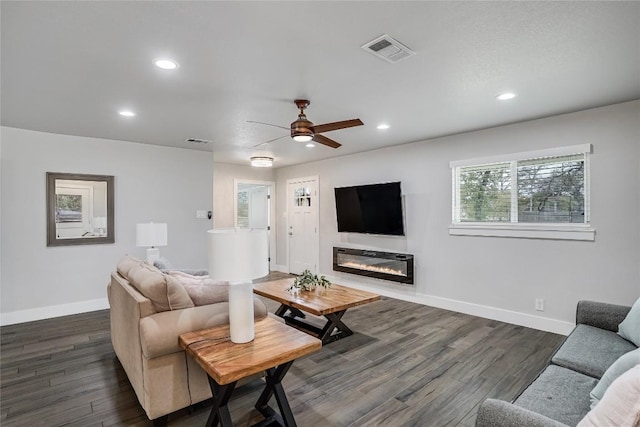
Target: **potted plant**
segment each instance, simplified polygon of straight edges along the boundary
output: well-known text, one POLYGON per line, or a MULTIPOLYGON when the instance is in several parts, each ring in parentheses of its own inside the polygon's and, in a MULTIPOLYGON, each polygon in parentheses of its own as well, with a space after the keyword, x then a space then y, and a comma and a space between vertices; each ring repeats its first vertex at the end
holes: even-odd
POLYGON ((293 284, 286 290, 292 293, 296 294, 302 291, 312 291, 316 289, 316 287, 329 288, 331 285, 330 281, 323 275, 319 277, 313 274, 308 269, 303 271, 301 275, 300 275, 295 278, 293 284))

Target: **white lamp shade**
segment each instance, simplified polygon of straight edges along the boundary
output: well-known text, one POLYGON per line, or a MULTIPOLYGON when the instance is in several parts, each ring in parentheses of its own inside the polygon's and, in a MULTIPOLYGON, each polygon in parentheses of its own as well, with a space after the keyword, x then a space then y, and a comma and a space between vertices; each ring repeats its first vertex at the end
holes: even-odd
POLYGON ((141 223, 136 225, 136 246, 141 247, 148 247, 167 246, 167 223, 141 223))
POLYGON ((249 281, 269 274, 268 251, 268 240, 267 231, 263 229, 249 229, 231 228, 229 229, 216 229, 208 230, 209 244, 209 274, 211 278, 222 281, 237 282, 249 281))

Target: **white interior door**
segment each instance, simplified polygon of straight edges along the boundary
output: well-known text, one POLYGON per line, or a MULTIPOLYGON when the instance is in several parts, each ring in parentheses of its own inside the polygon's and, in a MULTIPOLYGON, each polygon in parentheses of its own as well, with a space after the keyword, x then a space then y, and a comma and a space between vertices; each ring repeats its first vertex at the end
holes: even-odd
POLYGON ((250 190, 249 197, 249 228, 263 229, 267 229, 269 224, 268 217, 269 210, 268 203, 268 186, 262 186, 260 187, 255 187, 250 190))
POLYGON ((317 274, 318 266, 318 250, 319 246, 318 227, 318 177, 296 179, 287 181, 288 198, 288 232, 289 272, 293 274, 300 274, 306 269, 310 270, 313 274, 317 274))
POLYGON ((271 203, 275 194, 275 183, 268 181, 254 181, 250 180, 234 179, 235 194, 234 211, 235 220, 234 222, 236 227, 245 228, 253 228, 266 229, 269 237, 269 249, 270 269, 275 271, 276 263, 275 255, 276 251, 275 224, 273 220, 275 217, 275 203, 271 203))

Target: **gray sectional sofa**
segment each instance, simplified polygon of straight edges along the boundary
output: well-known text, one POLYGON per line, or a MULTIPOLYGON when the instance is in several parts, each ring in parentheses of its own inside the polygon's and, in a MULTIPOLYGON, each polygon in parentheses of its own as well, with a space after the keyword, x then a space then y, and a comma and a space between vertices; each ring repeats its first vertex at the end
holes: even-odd
POLYGON ((492 399, 485 400, 479 408, 476 421, 476 427, 503 427, 510 426, 559 427, 576 426, 590 410, 590 393, 604 373, 620 356, 638 348, 617 334, 618 326, 629 312, 631 307, 588 301, 580 301, 577 306, 576 327, 551 358, 550 363, 540 375, 520 393, 513 403, 492 399))

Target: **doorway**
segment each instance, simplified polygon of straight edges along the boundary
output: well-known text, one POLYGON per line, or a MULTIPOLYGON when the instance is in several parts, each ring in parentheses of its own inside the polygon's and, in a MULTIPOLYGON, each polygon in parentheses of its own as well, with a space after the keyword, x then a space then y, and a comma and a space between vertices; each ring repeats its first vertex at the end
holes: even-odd
POLYGON ((234 227, 245 228, 266 229, 269 241, 269 266, 270 270, 274 270, 276 261, 275 252, 276 239, 275 226, 275 182, 269 181, 254 181, 250 180, 234 179, 235 196, 234 205, 234 227))
POLYGON ((319 216, 318 197, 318 176, 287 180, 287 244, 289 272, 293 274, 300 274, 305 270, 310 270, 313 274, 317 274, 319 263, 319 240, 318 231, 319 225, 318 220, 319 216))

